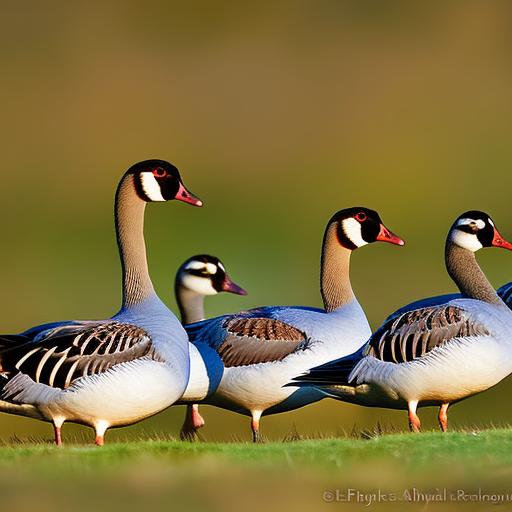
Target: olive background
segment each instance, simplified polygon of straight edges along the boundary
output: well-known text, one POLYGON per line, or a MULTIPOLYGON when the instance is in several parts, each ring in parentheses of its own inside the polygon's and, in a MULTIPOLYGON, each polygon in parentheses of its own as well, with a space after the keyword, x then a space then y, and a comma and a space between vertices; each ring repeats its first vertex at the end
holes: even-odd
MULTIPOLYGON (((455 290, 443 266, 444 238, 453 219, 468 208, 488 211, 506 238, 512 239, 511 185, 512 5, 504 1, 280 1, 276 2, 78 1, 18 2, 0 1, 0 49, 2 112, 0 127, 1 160, 0 215, 3 220, 0 259, 3 294, 0 298, 2 331, 12 333, 49 320, 104 318, 115 313, 120 301, 120 268, 113 230, 112 201, 119 177, 134 162, 151 157, 168 159, 180 168, 185 184, 206 203, 201 210, 178 203, 148 205, 146 220, 146 237, 152 277, 159 293, 176 312, 172 286, 176 269, 190 255, 206 252, 221 257, 233 279, 250 292, 248 297, 221 295, 206 300, 209 316, 272 303, 319 306, 319 258, 324 227, 332 212, 359 204, 378 210, 387 226, 408 241, 404 248, 383 244, 368 245, 352 256, 352 285, 374 328, 396 308, 412 300, 455 290)), ((293 430, 302 435, 335 435, 382 424, 388 428, 406 429, 406 413, 362 408, 326 400, 301 410, 263 419, 262 432, 268 439, 281 439, 293 430)), ((452 408, 452 425, 467 428, 511 423, 510 378, 493 389, 452 408)), ((249 439, 249 418, 204 406, 207 425, 201 434, 210 441, 249 439)), ((109 434, 113 440, 177 434, 184 412, 183 407, 174 407, 147 421, 109 434)), ((0 439, 51 437, 48 424, 4 415, 0 418, 0 439)), ((512 279, 512 253, 488 249, 477 256, 490 279, 498 286, 512 279)), ((436 426, 433 410, 420 412, 427 428, 436 426)), ((65 434, 93 435, 80 427, 65 426, 65 434)))

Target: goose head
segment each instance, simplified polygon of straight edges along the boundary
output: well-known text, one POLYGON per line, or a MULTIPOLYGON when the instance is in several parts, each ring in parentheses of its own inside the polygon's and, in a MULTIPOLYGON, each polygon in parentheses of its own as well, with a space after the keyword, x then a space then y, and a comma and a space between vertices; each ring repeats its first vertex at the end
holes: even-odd
POLYGON ((344 247, 350 250, 353 250, 368 244, 379 241, 391 243, 402 246, 406 243, 400 238, 391 232, 383 223, 379 215, 376 211, 362 207, 353 207, 337 212, 331 219, 330 224, 335 223, 337 228, 338 241, 344 247))
POLYGON ((207 255, 198 255, 190 258, 179 268, 176 279, 176 286, 182 289, 186 289, 199 295, 208 296, 215 295, 221 292, 227 292, 239 295, 247 295, 246 291, 231 280, 223 264, 218 258, 207 255))
POLYGON ((499 247, 512 250, 512 244, 504 239, 498 230, 490 216, 484 212, 478 211, 469 211, 464 213, 457 218, 449 232, 448 239, 450 242, 473 253, 485 247, 499 247))
POLYGON ((179 171, 175 166, 164 160, 151 159, 140 162, 134 165, 127 171, 126 176, 133 176, 135 187, 140 198, 147 202, 161 202, 175 199, 196 206, 202 206, 202 201, 189 191, 187 189, 183 183, 179 171))

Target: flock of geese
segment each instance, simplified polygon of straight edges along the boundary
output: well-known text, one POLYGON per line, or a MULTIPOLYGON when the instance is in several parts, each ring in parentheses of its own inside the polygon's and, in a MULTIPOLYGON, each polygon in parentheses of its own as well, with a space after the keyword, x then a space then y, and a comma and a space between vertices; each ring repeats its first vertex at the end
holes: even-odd
POLYGON ((187 404, 187 411, 180 438, 192 441, 204 423, 198 406, 208 404, 250 416, 253 441, 258 442, 261 416, 293 410, 328 397, 365 406, 408 410, 410 429, 419 432, 418 406, 438 406, 441 430, 448 430, 448 406, 494 386, 512 372, 512 282, 495 291, 476 261, 475 252, 485 247, 512 248, 486 213, 471 210, 459 216, 448 231, 445 254, 446 269, 461 293, 422 299, 393 312, 373 335, 364 312, 354 294, 349 276, 350 257, 355 250, 378 241, 403 246, 404 242, 385 227, 378 213, 362 206, 338 211, 328 222, 323 240, 321 264, 321 292, 324 308, 267 306, 205 320, 204 297, 226 292, 246 296, 246 291, 232 281, 220 259, 205 254, 189 258, 177 271, 175 291, 181 317, 181 323, 156 294, 148 270, 143 229, 146 203, 174 200, 201 207, 202 202, 185 188, 177 168, 164 160, 147 160, 133 165, 120 180, 115 199, 115 225, 122 266, 122 305, 113 318, 93 321, 63 321, 37 326, 15 335, 0 335, 0 411, 50 422, 54 426, 55 444, 62 445, 61 428, 65 422, 74 422, 94 428, 96 445, 102 446, 107 428, 127 426, 156 414, 174 404, 187 404))

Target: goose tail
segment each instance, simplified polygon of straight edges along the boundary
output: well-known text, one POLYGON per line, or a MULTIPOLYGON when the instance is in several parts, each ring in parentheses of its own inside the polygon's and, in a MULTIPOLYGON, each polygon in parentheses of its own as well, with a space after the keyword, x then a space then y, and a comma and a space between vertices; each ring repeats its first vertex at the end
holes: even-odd
POLYGON ((345 357, 337 359, 316 367, 312 368, 303 374, 296 377, 285 386, 303 387, 312 386, 350 385, 352 372, 357 365, 365 355, 365 345, 357 351, 345 357))

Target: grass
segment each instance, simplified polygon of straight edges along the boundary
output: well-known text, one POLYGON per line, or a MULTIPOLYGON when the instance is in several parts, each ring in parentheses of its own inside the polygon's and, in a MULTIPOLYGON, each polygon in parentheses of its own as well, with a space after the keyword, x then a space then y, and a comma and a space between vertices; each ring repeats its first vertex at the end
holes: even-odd
MULTIPOLYGON (((101 448, 77 444, 58 449, 48 444, 7 444, 0 448, 0 494, 3 504, 30 507, 36 506, 41 510, 69 507, 88 509, 93 501, 96 507, 131 509, 151 508, 180 510, 238 510, 243 506, 245 512, 267 508, 274 510, 284 507, 299 511, 328 508, 337 505, 325 502, 324 493, 337 491, 340 497, 349 487, 365 493, 391 492, 401 496, 407 488, 433 492, 437 489, 463 490, 467 493, 485 492, 499 494, 512 492, 508 486, 512 475, 512 430, 497 429, 478 432, 454 432, 444 435, 433 431, 419 435, 399 434, 368 436, 353 438, 310 440, 255 445, 243 443, 187 443, 166 439, 111 444, 101 448)), ((467 507, 482 510, 482 503, 465 502, 467 507)), ((387 509, 391 504, 380 503, 379 508, 387 509)), ((443 509, 456 505, 443 503, 443 509)), ((425 506, 425 502, 409 506, 425 506)))

